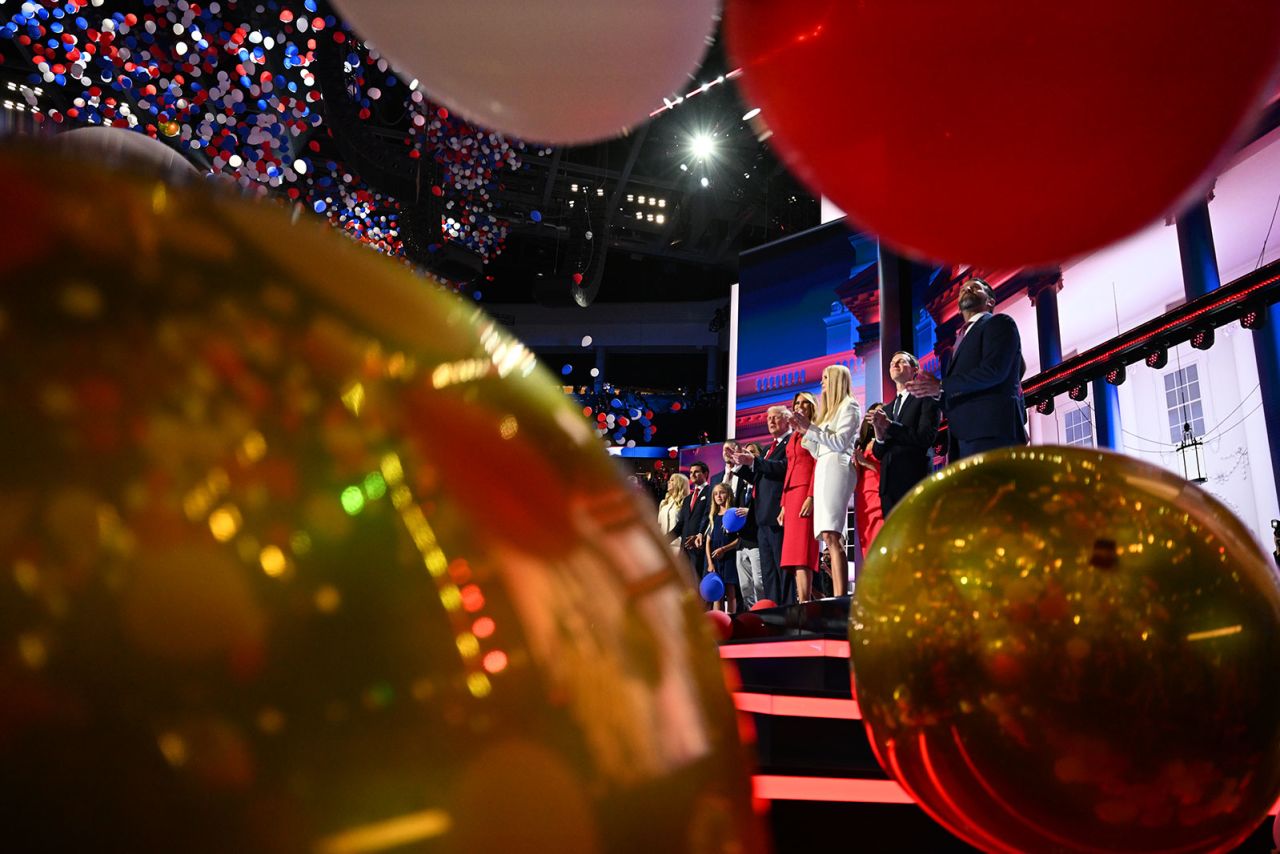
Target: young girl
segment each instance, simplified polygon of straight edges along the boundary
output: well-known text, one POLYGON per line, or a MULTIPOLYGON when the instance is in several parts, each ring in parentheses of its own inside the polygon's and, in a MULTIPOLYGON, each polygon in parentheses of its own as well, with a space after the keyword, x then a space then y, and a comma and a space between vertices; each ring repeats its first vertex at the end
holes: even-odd
POLYGON ((732 491, 724 482, 714 485, 711 495, 711 520, 705 540, 708 573, 715 572, 724 583, 725 598, 713 604, 714 610, 726 610, 726 603, 728 613, 736 613, 738 609, 738 582, 735 551, 741 545, 738 536, 725 530, 723 523, 725 512, 734 512, 732 491))

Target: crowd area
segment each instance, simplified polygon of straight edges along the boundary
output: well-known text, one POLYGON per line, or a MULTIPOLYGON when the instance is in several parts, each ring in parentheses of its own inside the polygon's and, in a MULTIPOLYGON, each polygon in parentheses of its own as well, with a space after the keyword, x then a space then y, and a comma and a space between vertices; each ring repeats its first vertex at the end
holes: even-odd
POLYGON ((960 290, 958 309, 965 321, 940 378, 921 370, 917 356, 901 350, 890 357, 887 372, 897 392, 891 401, 871 404, 865 413, 852 393, 852 378, 846 366, 832 365, 823 370, 819 397, 801 391, 788 405, 775 405, 767 411, 768 442, 741 445, 731 439, 724 444, 725 471, 713 479, 706 464, 694 461, 686 473, 669 473, 658 509, 659 524, 674 551, 683 554, 713 607, 733 613, 766 602, 778 605, 809 601, 820 595, 846 596, 851 591, 850 552, 865 557, 890 512, 934 467, 934 445, 945 414, 949 461, 996 448, 1027 443, 1026 414, 1020 383, 1025 370, 1016 324, 1005 315, 993 314, 994 292, 984 280, 973 277, 960 290), (705 579, 713 574, 723 583, 710 586, 723 595, 708 598, 705 579))

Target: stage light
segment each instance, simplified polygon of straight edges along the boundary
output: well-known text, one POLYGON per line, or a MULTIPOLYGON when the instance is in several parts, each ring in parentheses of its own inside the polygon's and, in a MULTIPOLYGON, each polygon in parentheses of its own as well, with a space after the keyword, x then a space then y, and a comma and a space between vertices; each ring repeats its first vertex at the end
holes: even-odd
POLYGON ((637 220, 642 220, 644 215, 643 212, 637 211, 635 215, 637 220))
POLYGON ((703 188, 708 188, 710 183, 708 178, 704 176, 700 179, 700 183, 703 188))
POLYGON ((579 185, 575 183, 570 186, 571 192, 575 193, 579 192, 579 185))
POLYGON ((604 189, 602 188, 597 188, 597 196, 599 197, 603 197, 604 195, 604 189))
POLYGON ((637 198, 637 203, 642 205, 645 204, 646 197, 640 194, 637 198))
POLYGON ((750 110, 745 114, 743 115, 742 120, 745 121, 749 121, 757 116, 761 113, 761 108, 757 107, 750 110))
POLYGON ((634 202, 635 198, 634 194, 628 194, 627 197, 627 201, 630 202, 634 202))
POLYGON ((687 164, 681 163, 680 166, 681 171, 683 171, 687 172, 688 168, 687 164))
POLYGON ((658 204, 659 208, 665 208, 666 206, 666 200, 664 199, 659 199, 658 204))
POLYGON ((1109 384, 1116 386, 1123 384, 1126 378, 1126 370, 1125 365, 1119 364, 1109 369, 1105 375, 1105 381, 1109 384))
POLYGON ((1149 368, 1156 369, 1162 369, 1167 365, 1168 359, 1168 352, 1166 348, 1162 347, 1152 350, 1145 356, 1145 363, 1149 368))
POLYGON ((1255 330, 1263 328, 1266 322, 1266 307, 1255 306, 1248 311, 1242 316, 1240 322, 1243 329, 1250 330, 1255 330))
POLYGON ((1214 329, 1211 327, 1204 327, 1193 332, 1190 342, 1192 347, 1199 350, 1208 350, 1213 346, 1215 339, 1214 329))
POLYGON ((713 139, 707 134, 697 134, 692 138, 691 145, 691 150, 694 156, 700 160, 704 160, 714 154, 715 150, 715 144, 713 139))
POLYGON ((1036 411, 1042 415, 1051 415, 1054 411, 1054 398, 1049 397, 1036 404, 1036 411))
POLYGON ((1078 402, 1084 401, 1087 397, 1088 393, 1088 386, 1085 382, 1071 388, 1068 394, 1069 398, 1073 401, 1078 402))
POLYGON ((653 222, 654 220, 654 215, 652 214, 648 214, 647 217, 647 221, 649 222, 653 222))
POLYGON ((661 214, 657 214, 655 222, 658 224, 665 224, 665 215, 661 214))

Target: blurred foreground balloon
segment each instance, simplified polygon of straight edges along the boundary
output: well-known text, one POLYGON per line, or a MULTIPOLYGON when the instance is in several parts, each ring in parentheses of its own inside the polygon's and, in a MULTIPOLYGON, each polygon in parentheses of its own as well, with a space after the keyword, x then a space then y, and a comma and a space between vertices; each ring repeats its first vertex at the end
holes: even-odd
POLYGON ((853 221, 901 248, 941 261, 999 267, 1059 261, 1112 242, 1170 212, 1199 191, 1273 90, 1280 53, 1280 3, 1234 0, 1208 6, 1199 0, 1087 0, 1068 4, 973 0, 931 3, 885 1, 802 3, 789 0, 729 0, 726 15, 727 46, 734 63, 742 66, 746 101, 773 133, 772 142, 796 175, 845 210, 853 221))
POLYGON ((552 144, 577 144, 613 137, 642 122, 669 96, 684 94, 715 30, 718 7, 716 0, 471 0, 341 0, 335 4, 354 29, 407 76, 416 77, 430 97, 489 129, 530 141, 552 144), (466 34, 481 33, 482 46, 466 34))
POLYGON ((106 126, 85 126, 54 135, 49 142, 50 147, 86 161, 98 162, 113 168, 133 169, 169 179, 199 176, 199 171, 176 150, 138 131, 106 126))
POLYGON ((881 763, 932 816, 969 843, 990 852, 1188 852, 1228 850, 1258 826, 1280 794, 1280 684, 1271 676, 1280 654, 1280 597, 1275 570, 1246 529, 1211 496, 1166 471, 1131 458, 1094 451, 1047 447, 996 452, 962 461, 919 486, 882 529, 859 582, 850 639, 858 702, 881 763))
POLYGON ((287 212, 214 195, 205 187, 178 189, 12 151, 0 154, 0 185, 15 216, 0 233, 0 796, 6 850, 251 852, 481 851, 759 851, 747 777, 709 628, 667 547, 613 471, 591 430, 525 349, 474 308, 307 218, 291 228, 287 212))

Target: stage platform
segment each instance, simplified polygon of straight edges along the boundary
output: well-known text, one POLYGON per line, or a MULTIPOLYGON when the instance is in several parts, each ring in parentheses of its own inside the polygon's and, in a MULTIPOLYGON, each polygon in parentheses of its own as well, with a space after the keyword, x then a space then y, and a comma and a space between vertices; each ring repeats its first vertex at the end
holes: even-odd
MULTIPOLYGON (((721 643, 720 656, 737 667, 740 685, 733 695, 737 709, 753 719, 758 766, 754 781, 755 796, 769 803, 769 822, 776 854, 812 854, 838 844, 855 852, 906 854, 947 854, 976 851, 933 822, 878 765, 865 732, 849 669, 848 621, 851 598, 839 597, 798 605, 761 610, 735 616, 736 634, 750 635, 721 643)), ((1268 820, 1236 851, 1261 854, 1273 851, 1271 825, 1268 820)))

